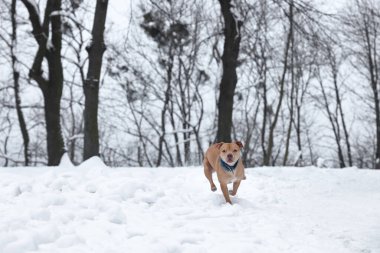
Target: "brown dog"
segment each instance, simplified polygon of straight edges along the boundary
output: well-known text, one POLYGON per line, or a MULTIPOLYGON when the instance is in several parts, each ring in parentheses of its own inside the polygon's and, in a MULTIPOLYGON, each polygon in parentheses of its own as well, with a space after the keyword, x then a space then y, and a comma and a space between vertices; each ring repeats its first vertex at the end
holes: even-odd
POLYGON ((231 143, 223 143, 223 142, 214 144, 209 147, 205 154, 204 161, 204 172, 207 179, 209 180, 212 192, 217 190, 212 178, 212 173, 216 172, 224 197, 227 203, 232 204, 229 195, 235 196, 241 181, 245 179, 244 167, 242 160, 240 156, 240 150, 244 145, 239 141, 231 143), (228 183, 233 183, 233 190, 229 192, 227 186, 228 183))

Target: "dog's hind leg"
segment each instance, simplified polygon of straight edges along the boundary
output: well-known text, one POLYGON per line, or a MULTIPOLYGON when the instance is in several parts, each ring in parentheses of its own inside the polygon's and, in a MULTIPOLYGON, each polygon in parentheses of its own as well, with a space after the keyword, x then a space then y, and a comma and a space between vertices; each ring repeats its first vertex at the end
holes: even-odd
POLYGON ((204 168, 204 173, 207 179, 209 180, 211 188, 212 191, 216 191, 217 189, 217 188, 214 183, 213 180, 212 175, 213 169, 207 159, 206 157, 203 162, 204 168))

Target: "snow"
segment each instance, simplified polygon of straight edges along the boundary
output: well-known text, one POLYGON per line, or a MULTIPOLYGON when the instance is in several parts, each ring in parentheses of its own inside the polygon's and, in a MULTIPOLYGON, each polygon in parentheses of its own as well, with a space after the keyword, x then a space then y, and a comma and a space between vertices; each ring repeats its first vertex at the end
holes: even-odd
POLYGON ((200 167, 168 168, 108 168, 99 158, 93 157, 75 168, 65 154, 59 167, 36 167, 0 168, 0 253, 42 252, 46 253, 73 252, 206 252, 305 253, 329 253, 380 252, 380 172, 373 170, 360 170, 355 168, 335 169, 276 167, 246 169, 247 180, 243 181, 236 197, 232 197, 233 205, 225 204, 220 190, 212 193, 200 167))
POLYGON ((54 11, 50 13, 50 17, 57 16, 69 16, 70 14, 68 12, 60 10, 55 10, 57 11, 54 11))
POLYGON ((63 153, 65 154, 63 155, 59 164, 60 167, 65 168, 72 167, 74 166, 69 157, 67 153, 63 153))

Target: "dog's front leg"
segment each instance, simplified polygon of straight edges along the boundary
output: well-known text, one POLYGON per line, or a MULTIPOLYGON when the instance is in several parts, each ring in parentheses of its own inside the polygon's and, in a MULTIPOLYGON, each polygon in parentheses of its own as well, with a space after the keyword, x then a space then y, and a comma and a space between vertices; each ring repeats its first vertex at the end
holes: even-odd
POLYGON ((232 204, 232 203, 229 196, 227 184, 223 183, 220 183, 221 189, 223 193, 225 199, 227 203, 232 204))
POLYGON ((204 173, 207 179, 209 180, 211 188, 211 191, 216 191, 217 189, 213 181, 212 174, 212 170, 213 170, 211 166, 207 160, 205 158, 204 163, 204 173))
POLYGON ((239 187, 241 180, 238 180, 234 182, 233 185, 233 190, 228 192, 231 194, 229 195, 235 196, 239 187))

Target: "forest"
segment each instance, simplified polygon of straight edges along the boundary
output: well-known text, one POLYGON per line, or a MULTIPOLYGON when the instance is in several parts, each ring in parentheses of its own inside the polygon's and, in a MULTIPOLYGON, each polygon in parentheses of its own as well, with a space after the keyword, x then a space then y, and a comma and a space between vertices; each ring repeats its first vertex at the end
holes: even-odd
POLYGON ((57 166, 65 153, 75 165, 93 156, 98 156, 109 166, 173 167, 201 165, 204 152, 211 143, 238 140, 244 143, 242 155, 246 167, 265 166, 286 166, 351 167, 380 169, 380 0, 350 0, 333 2, 317 0, 161 0, 119 1, 97 0, 0 0, 0 166, 57 166))

